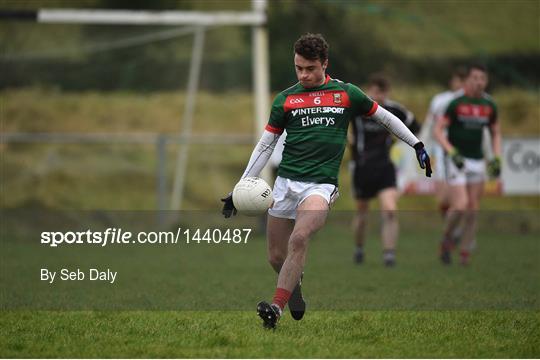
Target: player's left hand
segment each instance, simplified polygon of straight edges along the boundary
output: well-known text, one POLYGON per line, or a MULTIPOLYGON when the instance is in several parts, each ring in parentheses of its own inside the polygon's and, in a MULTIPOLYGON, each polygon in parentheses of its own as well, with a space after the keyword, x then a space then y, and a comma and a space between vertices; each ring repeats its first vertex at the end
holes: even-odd
POLYGON ((488 166, 488 173, 491 178, 497 178, 500 176, 501 170, 501 164, 500 157, 496 157, 489 161, 488 166))
POLYGON ((232 192, 230 192, 226 197, 221 199, 221 200, 224 204, 223 206, 222 213, 226 219, 237 214, 237 210, 234 205, 232 197, 232 192))
POLYGON ((432 171, 429 157, 422 142, 419 142, 413 146, 416 152, 416 156, 419 164, 422 169, 425 169, 425 173, 427 177, 431 177, 432 171))

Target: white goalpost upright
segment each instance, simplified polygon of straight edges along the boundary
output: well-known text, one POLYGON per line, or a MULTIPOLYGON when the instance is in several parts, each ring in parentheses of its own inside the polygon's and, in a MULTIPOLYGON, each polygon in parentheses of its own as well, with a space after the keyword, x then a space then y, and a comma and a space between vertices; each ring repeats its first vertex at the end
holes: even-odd
MULTIPOLYGON (((202 61, 204 44, 205 30, 204 26, 198 26, 195 32, 190 69, 189 73, 186 102, 184 110, 182 129, 182 133, 189 137, 192 132, 193 117, 200 76, 200 70, 202 61)), ((185 178, 188 160, 189 144, 184 144, 179 147, 177 154, 177 159, 173 183, 173 187, 171 195, 170 210, 180 210, 184 196, 185 178)))
MULTIPOLYGON (((268 33, 263 23, 253 25, 252 36, 253 76, 253 86, 255 99, 254 104, 255 104, 254 115, 255 141, 260 137, 268 117, 269 101, 270 91, 269 78, 268 33)), ((187 136, 191 135, 193 120, 194 106, 199 83, 200 67, 202 60, 202 54, 204 43, 204 33, 205 29, 204 25, 200 25, 195 34, 195 39, 193 48, 191 66, 189 75, 188 88, 185 111, 184 110, 183 132, 187 136)), ((189 145, 185 144, 179 148, 171 197, 171 210, 180 210, 184 196, 185 180, 185 176, 187 168, 189 145)), ((266 0, 252 0, 253 14, 258 14, 259 19, 265 19, 266 7, 266 0)), ((266 181, 270 181, 268 171, 265 167, 261 175, 266 181)))
MULTIPOLYGON (((270 85, 269 54, 268 31, 266 26, 260 24, 253 27, 252 51, 253 53, 253 86, 255 98, 255 107, 254 111, 255 121, 255 142, 261 135, 269 116, 270 85)), ((266 10, 267 4, 266 0, 252 0, 253 11, 258 14, 266 14, 266 10)), ((269 170, 266 166, 260 176, 268 182, 270 182, 270 174, 269 170)))
MULTIPOLYGON (((206 29, 212 27, 232 25, 252 27, 253 85, 254 99, 254 142, 258 139, 268 118, 270 89, 269 82, 268 34, 266 28, 266 18, 267 0, 252 0, 252 11, 148 11, 126 10, 41 9, 36 11, 2 11, 1 17, 10 17, 36 21, 42 23, 86 24, 103 25, 165 25, 192 26, 191 31, 194 35, 194 40, 188 79, 186 102, 183 114, 180 134, 184 137, 191 138, 194 112, 198 89, 206 29)), ((177 155, 170 205, 170 210, 181 210, 184 195, 185 179, 188 160, 189 143, 180 145, 177 155)), ((268 180, 267 172, 260 175, 268 180)))

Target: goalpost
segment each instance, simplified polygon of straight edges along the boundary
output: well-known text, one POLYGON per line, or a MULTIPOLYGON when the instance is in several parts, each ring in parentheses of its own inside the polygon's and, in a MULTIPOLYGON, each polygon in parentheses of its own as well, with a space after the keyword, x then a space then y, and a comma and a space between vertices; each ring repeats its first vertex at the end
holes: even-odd
MULTIPOLYGON (((41 23, 111 25, 167 25, 192 26, 188 31, 193 33, 194 38, 188 80, 185 106, 180 127, 182 136, 191 138, 195 105, 198 91, 206 28, 231 25, 252 27, 252 49, 253 65, 252 69, 254 101, 254 140, 256 141, 261 134, 268 117, 270 89, 269 82, 269 69, 268 36, 266 26, 266 16, 267 0, 251 0, 252 6, 251 11, 217 11, 213 12, 199 11, 148 11, 126 10, 89 10, 67 9, 42 9, 35 11, 18 11, 4 10, 0 11, 0 18, 20 19, 34 21, 41 23)), ((173 184, 170 203, 170 210, 180 210, 182 206, 188 157, 189 143, 180 145, 177 153, 173 184)), ((261 177, 268 179, 268 173, 264 172, 261 177)))

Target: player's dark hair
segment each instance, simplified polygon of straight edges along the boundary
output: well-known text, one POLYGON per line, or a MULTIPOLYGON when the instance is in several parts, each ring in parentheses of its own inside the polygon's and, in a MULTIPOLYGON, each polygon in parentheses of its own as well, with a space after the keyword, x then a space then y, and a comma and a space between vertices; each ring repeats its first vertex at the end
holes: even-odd
POLYGON ((321 34, 306 33, 297 40, 294 45, 294 52, 299 55, 309 60, 318 60, 323 64, 328 58, 329 45, 321 34))
POLYGON ((459 66, 455 68, 454 68, 452 72, 452 77, 456 77, 462 80, 464 80, 467 76, 469 72, 467 68, 463 66, 459 66))
POLYGON ((368 80, 368 86, 377 86, 381 91, 385 92, 389 91, 389 90, 391 86, 390 81, 386 76, 381 73, 377 73, 370 75, 370 76, 368 80))
POLYGON ((470 75, 473 70, 478 70, 483 72, 486 73, 488 72, 487 68, 484 64, 478 63, 472 63, 468 65, 467 70, 467 76, 470 75))

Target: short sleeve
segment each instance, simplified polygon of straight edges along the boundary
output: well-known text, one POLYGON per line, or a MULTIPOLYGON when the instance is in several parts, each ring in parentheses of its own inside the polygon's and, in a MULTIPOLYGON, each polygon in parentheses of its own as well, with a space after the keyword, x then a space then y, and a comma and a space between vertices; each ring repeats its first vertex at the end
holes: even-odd
POLYGON ((272 104, 271 111, 268 123, 265 129, 273 133, 279 134, 283 133, 286 123, 285 119, 284 106, 284 102, 286 98, 283 94, 279 93, 274 99, 272 104))
POLYGON ((364 116, 371 116, 376 111, 378 104, 374 101, 355 85, 350 84, 347 92, 351 101, 351 105, 354 117, 359 115, 364 116))

